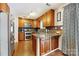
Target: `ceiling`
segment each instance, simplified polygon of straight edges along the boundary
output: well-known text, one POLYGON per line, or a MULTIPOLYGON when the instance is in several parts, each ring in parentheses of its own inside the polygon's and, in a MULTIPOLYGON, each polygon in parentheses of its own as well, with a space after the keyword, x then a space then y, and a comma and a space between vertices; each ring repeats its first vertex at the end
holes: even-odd
POLYGON ((11 13, 15 15, 15 16, 22 17, 29 18, 29 14, 32 12, 36 13, 35 14, 35 16, 30 16, 31 19, 36 19, 37 18, 50 9, 56 9, 65 4, 66 3, 49 3, 49 7, 48 5, 45 4, 47 3, 8 3, 8 4, 10 8, 11 13))

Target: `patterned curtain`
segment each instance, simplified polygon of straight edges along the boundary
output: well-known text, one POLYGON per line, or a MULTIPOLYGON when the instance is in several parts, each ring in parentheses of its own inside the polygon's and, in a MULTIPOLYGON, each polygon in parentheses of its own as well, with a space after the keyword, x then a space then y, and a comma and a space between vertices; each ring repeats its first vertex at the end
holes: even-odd
POLYGON ((76 13, 76 5, 77 4, 74 3, 70 4, 64 7, 64 11, 63 20, 63 24, 64 32, 62 44, 62 46, 63 44, 62 49, 64 53, 69 55, 70 56, 75 56, 76 54, 76 44, 75 33, 75 29, 76 23, 75 25, 76 13))
POLYGON ((79 56, 79 3, 77 3, 76 6, 76 14, 75 25, 76 25, 75 28, 75 32, 76 44, 76 51, 79 56))

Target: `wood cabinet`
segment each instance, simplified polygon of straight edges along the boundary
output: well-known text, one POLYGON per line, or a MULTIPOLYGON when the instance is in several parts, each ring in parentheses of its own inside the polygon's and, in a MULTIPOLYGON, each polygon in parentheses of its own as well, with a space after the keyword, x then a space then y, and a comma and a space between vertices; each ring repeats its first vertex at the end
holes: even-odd
POLYGON ((50 51, 50 39, 46 39, 48 40, 45 40, 44 45, 44 52, 47 53, 50 51))
POLYGON ((21 41, 25 40, 25 33, 23 32, 18 32, 18 37, 19 41, 21 41))
POLYGON ((37 19, 33 21, 33 28, 40 28, 40 20, 37 19))
POLYGON ((54 9, 53 11, 52 9, 48 11, 40 17, 39 17, 41 21, 42 19, 43 23, 44 27, 53 26, 54 26, 54 9))
POLYGON ((44 27, 53 26, 54 26, 54 9, 53 11, 52 9, 48 11, 40 17, 35 20, 29 19, 27 19, 19 18, 19 27, 23 27, 25 22, 31 24, 33 28, 40 28, 40 22, 42 19, 44 26, 44 27))
POLYGON ((24 25, 25 23, 30 24, 33 28, 34 26, 34 21, 31 19, 26 19, 19 17, 18 20, 19 20, 18 23, 19 27, 24 27, 24 25))
POLYGON ((49 12, 48 10, 46 17, 47 21, 46 26, 54 26, 54 10, 50 10, 49 12))
POLYGON ((9 12, 10 10, 9 5, 8 7, 7 3, 0 3, 0 12, 9 12))
POLYGON ((24 27, 24 20, 19 20, 19 27, 24 27))
POLYGON ((49 52, 50 50, 50 40, 49 39, 47 40, 40 39, 40 55, 44 55, 44 54, 49 52))
POLYGON ((33 49, 35 56, 36 54, 36 40, 37 40, 36 36, 32 35, 32 49, 33 49))
POLYGON ((59 36, 53 36, 55 37, 51 37, 51 50, 58 48, 59 42, 59 36))
POLYGON ((40 55, 46 54, 44 52, 44 40, 40 39, 40 55))
POLYGON ((21 18, 18 18, 18 26, 20 27, 24 27, 25 20, 21 18))
POLYGON ((42 37, 40 39, 40 55, 43 55, 57 48, 58 48, 59 42, 58 44, 59 40, 59 35, 57 36, 52 36, 51 39, 49 38, 46 39, 42 37), (45 39, 45 40, 44 41, 44 39, 45 39))
POLYGON ((36 28, 36 20, 33 21, 34 25, 33 23, 33 28, 36 28))
POLYGON ((42 20, 43 20, 43 24, 45 28, 47 25, 47 13, 45 13, 42 17, 41 21, 42 20))
POLYGON ((34 22, 33 21, 35 20, 29 20, 30 25, 31 23, 32 29, 34 26, 34 22))
POLYGON ((36 27, 39 28, 40 28, 40 20, 36 20, 36 27))

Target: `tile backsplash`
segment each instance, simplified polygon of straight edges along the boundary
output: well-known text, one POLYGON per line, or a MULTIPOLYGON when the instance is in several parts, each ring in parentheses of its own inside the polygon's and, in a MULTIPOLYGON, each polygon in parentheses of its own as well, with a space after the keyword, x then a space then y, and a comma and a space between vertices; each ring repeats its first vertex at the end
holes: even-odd
POLYGON ((57 30, 63 29, 63 26, 50 26, 45 28, 48 28, 46 29, 52 30, 56 29, 57 30))

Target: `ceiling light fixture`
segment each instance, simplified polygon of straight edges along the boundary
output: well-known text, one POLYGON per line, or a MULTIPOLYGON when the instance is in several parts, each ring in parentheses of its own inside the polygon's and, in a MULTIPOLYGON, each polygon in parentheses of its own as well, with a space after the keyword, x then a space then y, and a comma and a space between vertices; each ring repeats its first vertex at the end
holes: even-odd
POLYGON ((36 16, 36 13, 34 12, 32 12, 28 15, 32 16, 36 16))
POLYGON ((48 3, 46 3, 47 6, 52 6, 48 3))

